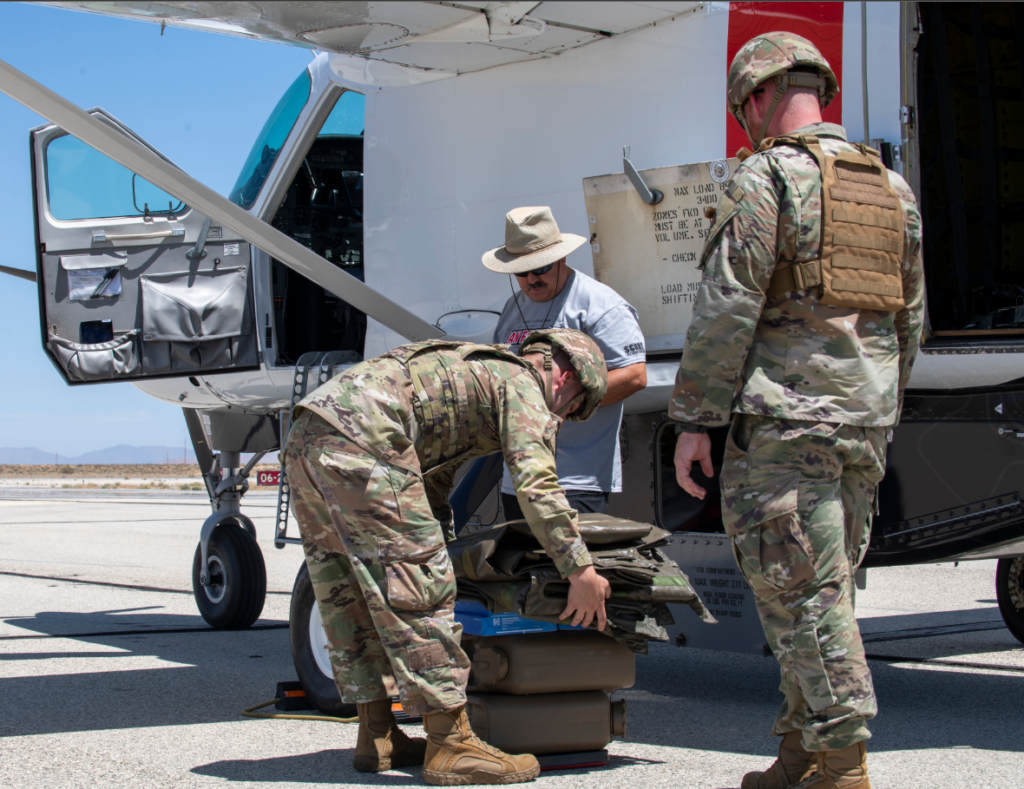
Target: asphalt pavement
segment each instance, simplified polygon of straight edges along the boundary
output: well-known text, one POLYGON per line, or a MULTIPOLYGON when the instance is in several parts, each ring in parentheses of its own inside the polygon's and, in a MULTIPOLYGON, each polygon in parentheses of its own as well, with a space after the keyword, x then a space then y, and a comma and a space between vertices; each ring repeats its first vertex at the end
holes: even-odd
MULTIPOLYGON (((254 519, 267 565, 269 595, 255 628, 240 632, 211 631, 200 618, 191 595, 191 567, 200 525, 210 510, 204 494, 158 491, 21 490, 0 486, 0 787, 257 787, 421 784, 416 768, 367 776, 350 767, 356 727, 324 722, 244 719, 238 712, 273 697, 277 682, 294 679, 287 628, 290 589, 302 555, 296 546, 277 551, 272 546, 274 495, 256 492, 246 496, 244 511, 254 519)), ((868 748, 874 787, 1024 787, 1024 647, 1003 627, 995 602, 995 561, 871 570, 857 605, 881 707, 868 748)), ((536 787, 737 787, 744 771, 769 765, 777 743, 767 734, 780 700, 777 665, 772 658, 657 645, 637 663, 637 685, 616 695, 628 699, 628 734, 611 742, 607 767, 541 774, 536 787)))

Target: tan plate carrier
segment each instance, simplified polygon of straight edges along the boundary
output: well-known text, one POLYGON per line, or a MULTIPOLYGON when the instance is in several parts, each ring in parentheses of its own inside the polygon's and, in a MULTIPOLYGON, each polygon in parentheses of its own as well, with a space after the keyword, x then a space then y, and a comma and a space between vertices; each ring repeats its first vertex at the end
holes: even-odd
POLYGON ((904 227, 902 206, 888 179, 888 172, 876 151, 862 144, 858 145, 860 152, 842 152, 835 156, 827 155, 814 135, 796 135, 767 139, 759 150, 763 151, 777 145, 790 145, 806 149, 815 159, 822 174, 822 215, 819 258, 801 263, 782 261, 772 276, 767 293, 769 298, 790 292, 821 286, 820 302, 828 305, 895 313, 904 308, 901 273, 904 227))

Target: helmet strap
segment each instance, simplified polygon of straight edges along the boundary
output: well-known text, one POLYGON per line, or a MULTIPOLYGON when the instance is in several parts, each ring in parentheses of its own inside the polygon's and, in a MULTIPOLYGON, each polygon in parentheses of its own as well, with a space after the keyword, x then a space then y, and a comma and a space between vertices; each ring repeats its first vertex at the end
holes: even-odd
POLYGON ((820 102, 827 88, 825 79, 817 75, 805 73, 795 73, 787 72, 776 76, 777 86, 760 127, 760 134, 756 140, 751 134, 752 143, 759 147, 766 137, 769 125, 778 106, 790 86, 816 89, 820 102))
POLYGON ((777 76, 777 85, 770 104, 760 125, 760 132, 757 139, 751 139, 758 147, 767 135, 767 131, 774 113, 783 97, 787 92, 789 84, 789 74, 785 73, 777 76))
POLYGON ((550 346, 544 350, 545 391, 546 404, 549 410, 553 411, 553 356, 550 346))
POLYGON ((587 396, 585 390, 575 397, 561 409, 554 413, 558 416, 563 419, 567 418, 567 414, 571 413, 577 404, 581 404, 585 402, 587 396))

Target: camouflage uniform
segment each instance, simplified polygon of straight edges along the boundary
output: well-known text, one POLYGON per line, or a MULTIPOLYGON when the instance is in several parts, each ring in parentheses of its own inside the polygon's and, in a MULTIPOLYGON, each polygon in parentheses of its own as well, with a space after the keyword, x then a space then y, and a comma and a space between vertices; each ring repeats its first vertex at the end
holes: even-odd
MULTIPOLYGON (((822 176, 812 156, 803 148, 781 144, 747 157, 730 182, 702 257, 703 277, 669 409, 670 418, 712 427, 732 422, 721 475, 723 517, 740 568, 755 593, 765 634, 781 666, 784 701, 772 734, 801 731, 808 751, 839 750, 871 737, 865 722, 875 715, 877 706, 853 609, 853 573, 866 554, 878 483, 884 474, 886 434, 896 424, 922 330, 924 284, 921 257, 921 220, 911 188, 895 172, 888 176, 902 206, 905 226, 901 271, 905 308, 896 314, 822 305, 818 288, 765 297, 778 261, 806 262, 819 257, 822 176)), ((820 122, 790 133, 817 136, 827 155, 854 149, 839 126, 820 122)))
MULTIPOLYGON (((374 360, 358 364, 313 392, 297 406, 284 457, 307 563, 330 647, 331 663, 342 698, 349 703, 372 702, 399 693, 408 713, 421 714, 464 705, 469 662, 459 645, 462 627, 454 621, 455 580, 441 523, 450 526, 452 515, 447 499, 457 467, 470 458, 502 451, 514 477, 520 503, 536 536, 564 578, 592 563, 555 472, 555 437, 561 421, 546 405, 543 377, 530 364, 497 347, 437 342, 399 347, 374 360)), ((605 370, 597 348, 596 356, 588 361, 592 379, 605 370)), ((590 400, 572 418, 589 416, 593 409, 590 400)))

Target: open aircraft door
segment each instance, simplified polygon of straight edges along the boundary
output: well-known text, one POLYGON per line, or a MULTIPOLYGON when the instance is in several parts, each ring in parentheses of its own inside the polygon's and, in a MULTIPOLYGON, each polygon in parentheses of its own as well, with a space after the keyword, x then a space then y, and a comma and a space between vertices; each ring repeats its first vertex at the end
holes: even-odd
MULTIPOLYGON (((248 369, 261 365, 254 322, 250 244, 411 341, 437 338, 444 332, 182 171, 102 110, 84 111, 0 60, 0 90, 51 122, 31 132, 41 322, 46 349, 68 383, 84 383, 248 369)), ((203 470, 213 511, 202 527, 193 566, 193 589, 200 612, 213 627, 244 628, 252 624, 262 609, 267 579, 251 521, 239 511, 247 476, 263 452, 241 468, 240 449, 224 449, 214 456, 204 440, 203 470), (217 553, 217 534, 235 546, 217 553)), ((191 434, 199 421, 195 410, 184 406, 191 434)))
MULTIPOLYGON (((44 348, 69 385, 252 368, 259 365, 257 334, 254 327, 249 243, 57 126, 50 124, 32 131, 31 138, 37 248, 37 277, 44 348)), ((102 110, 94 109, 89 114, 153 151, 146 143, 102 110)))

